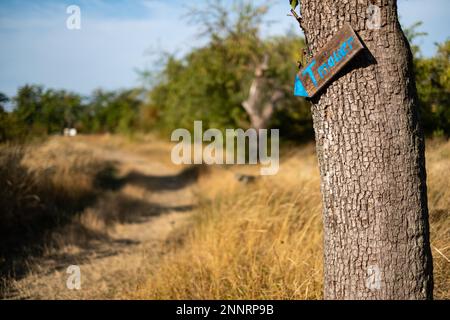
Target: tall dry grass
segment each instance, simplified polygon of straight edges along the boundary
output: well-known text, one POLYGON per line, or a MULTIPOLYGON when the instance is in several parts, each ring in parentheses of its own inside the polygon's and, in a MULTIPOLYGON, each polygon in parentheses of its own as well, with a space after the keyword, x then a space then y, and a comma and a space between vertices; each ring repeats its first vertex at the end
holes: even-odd
MULTIPOLYGON (((279 174, 273 177, 264 177, 251 186, 237 183, 232 170, 214 169, 211 174, 201 179, 198 192, 200 205, 188 229, 173 237, 182 243, 163 259, 160 265, 149 277, 148 281, 140 287, 134 298, 155 299, 322 299, 322 232, 320 182, 313 146, 309 146, 285 156, 279 174)), ((443 143, 431 142, 428 146, 427 158, 431 236, 434 260, 435 298, 450 299, 450 209, 450 142, 443 143)))
POLYGON ((66 140, 59 139, 27 146, 7 145, 0 145, 0 296, 4 296, 11 280, 20 278, 28 272, 30 261, 34 258, 71 243, 84 244, 91 238, 104 237, 104 224, 100 226, 98 217, 93 217, 87 213, 83 214, 85 208, 91 205, 102 191, 98 184, 104 183, 105 177, 104 172, 109 170, 109 164, 98 160, 87 150, 76 149, 66 140))
POLYGON ((132 140, 126 137, 103 135, 99 136, 79 136, 75 138, 52 137, 43 142, 20 146, 0 145, 0 298, 27 299, 117 299, 134 289, 149 261, 158 257, 165 250, 162 241, 174 226, 177 217, 177 227, 182 222, 182 213, 190 210, 190 198, 181 203, 173 196, 165 194, 164 188, 182 188, 195 182, 196 168, 187 168, 178 174, 179 167, 166 169, 170 164, 170 144, 149 136, 143 136, 132 140), (83 290, 76 291, 67 290, 65 268, 71 264, 81 265, 83 270, 83 290), (161 191, 161 199, 154 195, 153 189, 161 191))
MULTIPOLYGON (((320 183, 313 145, 301 148, 294 148, 283 157, 279 175, 259 178, 254 183, 242 184, 236 180, 236 172, 257 175, 259 171, 257 167, 211 167, 207 174, 199 176, 196 192, 199 204, 188 226, 175 233, 165 247, 170 252, 156 264, 143 268, 148 274, 148 279, 132 297, 151 299, 320 299, 322 295, 322 235, 320 183)), ((155 209, 142 202, 117 195, 113 190, 121 181, 116 178, 114 165, 94 155, 88 144, 100 143, 113 149, 136 151, 159 161, 167 161, 170 148, 166 143, 146 140, 133 142, 105 137, 84 137, 84 148, 77 144, 77 140, 52 139, 42 144, 24 147, 1 146, 0 154, 0 298, 6 292, 9 276, 16 279, 26 272, 30 257, 51 253, 67 246, 86 246, 92 238, 108 241, 108 229, 115 224, 132 220, 136 212, 148 212, 155 209)), ((428 189, 432 248, 434 259, 435 298, 450 299, 450 178, 450 142, 430 141, 427 146, 428 189)))
POLYGON ((428 198, 430 214, 431 244, 433 255, 434 277, 435 286, 434 288, 435 298, 440 299, 450 299, 450 200, 450 141, 445 142, 437 141, 430 141, 427 146, 427 168, 428 198))

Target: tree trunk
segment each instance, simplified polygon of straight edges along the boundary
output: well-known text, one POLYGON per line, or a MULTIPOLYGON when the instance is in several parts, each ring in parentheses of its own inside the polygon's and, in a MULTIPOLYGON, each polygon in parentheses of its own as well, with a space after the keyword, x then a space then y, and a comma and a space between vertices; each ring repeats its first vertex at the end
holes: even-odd
POLYGON ((345 1, 327 0, 301 0, 302 23, 310 50, 313 55, 346 23, 350 24, 367 47, 336 76, 335 80, 312 100, 312 109, 321 177, 324 220, 324 298, 329 299, 431 299, 433 286, 432 273, 432 259, 430 250, 423 134, 419 127, 417 113, 417 96, 412 69, 412 54, 399 24, 395 0, 349 0, 345 1), (368 26, 368 8, 373 3, 381 9, 381 24, 379 29, 372 30, 368 26))
POLYGON ((261 129, 266 129, 280 100, 284 98, 284 92, 279 88, 270 88, 269 83, 270 81, 265 74, 269 67, 268 64, 269 56, 265 54, 263 62, 256 67, 255 72, 255 77, 251 84, 248 98, 241 104, 249 117, 252 127, 258 131, 261 129), (266 91, 271 91, 271 94, 268 96, 266 91))

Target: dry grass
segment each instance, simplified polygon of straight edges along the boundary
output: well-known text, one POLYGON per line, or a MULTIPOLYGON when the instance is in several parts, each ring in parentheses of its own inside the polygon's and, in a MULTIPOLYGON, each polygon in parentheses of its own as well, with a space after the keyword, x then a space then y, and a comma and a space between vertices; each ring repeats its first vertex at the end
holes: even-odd
MULTIPOLYGON (((169 242, 156 245, 153 239, 132 251, 105 259, 86 260, 86 289, 75 297, 168 299, 322 299, 322 229, 320 183, 313 145, 294 149, 284 154, 279 175, 259 178, 254 183, 244 184, 237 181, 236 172, 258 175, 258 167, 213 167, 194 184, 198 205, 188 224, 174 232, 169 242), (140 286, 135 293, 131 294, 139 281, 140 286)), ((186 186, 180 185, 179 191, 167 189, 174 182, 170 172, 180 172, 168 162, 171 146, 152 137, 139 137, 132 141, 126 138, 102 136, 81 138, 68 144, 65 139, 52 139, 40 145, 21 147, 0 147, 0 292, 8 285, 8 277, 19 278, 27 272, 30 259, 36 256, 80 256, 80 253, 97 256, 112 250, 111 229, 117 230, 122 238, 151 238, 163 229, 165 234, 171 233, 173 221, 185 213, 170 213, 174 205, 185 208, 186 186), (108 150, 110 160, 121 159, 120 173, 115 172, 114 165, 94 153, 108 150), (142 219, 168 213, 162 224, 142 224, 142 219), (117 189, 116 173, 128 181, 117 189), (156 178, 153 173, 163 174, 168 169, 167 175, 156 178), (93 145, 102 147, 94 152, 93 145), (94 240, 96 246, 88 246, 94 240)), ((434 262, 435 298, 450 299, 450 168, 450 142, 431 141, 427 146, 428 191, 434 262)), ((72 297, 63 286, 65 274, 40 264, 20 287, 23 292, 18 296, 49 298, 72 297)), ((178 173, 179 182, 191 180, 178 173)))
POLYGON ((72 138, 54 137, 43 143, 26 146, 0 146, 0 203, 4 209, 0 213, 0 297, 19 299, 118 299, 130 293, 148 272, 144 271, 165 252, 165 240, 174 227, 182 224, 192 207, 191 184, 195 183, 197 168, 176 168, 170 161, 170 144, 161 142, 150 136, 139 137, 131 140, 124 137, 103 135, 72 138), (83 272, 82 291, 67 290, 65 268, 73 264, 81 265, 83 272))
POLYGON ((450 201, 450 141, 444 143, 436 141, 437 142, 430 142, 427 146, 427 151, 428 196, 430 215, 431 242, 433 257, 435 289, 434 290, 435 298, 440 299, 450 299, 450 201))
MULTIPOLYGON (((322 235, 320 181, 313 147, 309 146, 284 157, 279 175, 272 177, 265 177, 253 185, 242 185, 237 183, 231 170, 215 169, 211 174, 200 181, 199 190, 200 206, 184 236, 174 235, 183 239, 182 245, 164 258, 159 267, 133 297, 147 299, 322 299, 322 235)), ((436 299, 450 299, 450 181, 448 177, 450 170, 450 143, 429 142, 427 159, 430 215, 434 261, 435 295, 436 299)))
POLYGON ((24 146, 0 146, 0 270, 1 281, 0 286, 0 296, 4 295, 10 280, 24 275, 28 272, 30 260, 69 245, 84 245, 91 239, 104 237, 106 228, 104 222, 82 211, 93 203, 102 191, 97 185, 103 178, 102 173, 109 168, 109 164, 98 160, 87 150, 74 148, 64 140, 52 140, 43 144, 24 146))

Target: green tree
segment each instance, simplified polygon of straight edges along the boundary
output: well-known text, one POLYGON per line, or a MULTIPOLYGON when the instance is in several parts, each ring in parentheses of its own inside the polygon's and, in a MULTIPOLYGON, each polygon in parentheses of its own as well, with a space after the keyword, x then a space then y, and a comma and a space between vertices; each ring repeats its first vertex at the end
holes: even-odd
POLYGON ((298 100, 292 94, 294 78, 297 70, 296 64, 303 46, 303 40, 293 34, 282 37, 263 39, 260 34, 261 27, 264 22, 264 16, 268 9, 267 6, 255 6, 248 2, 236 2, 231 10, 217 3, 211 3, 206 9, 192 9, 190 16, 201 32, 210 41, 204 46, 194 50, 181 59, 169 55, 165 60, 158 62, 165 66, 157 77, 157 83, 150 91, 148 104, 144 107, 145 113, 158 120, 152 120, 160 130, 169 131, 179 127, 192 129, 194 120, 202 120, 205 127, 212 127, 222 129, 229 127, 250 127, 250 120, 242 105, 249 95, 249 90, 254 77, 256 67, 268 56, 269 64, 265 74, 269 80, 266 92, 270 93, 276 90, 282 90, 285 94, 274 113, 270 124, 281 128, 281 134, 311 134, 312 130, 308 105, 303 101, 299 107, 298 100), (288 117, 292 121, 285 121, 288 117))
POLYGON ((5 109, 5 105, 9 100, 9 99, 5 94, 0 92, 0 110, 4 110, 5 109))
POLYGON ((450 111, 448 107, 450 98, 450 39, 441 44, 436 44, 437 50, 435 56, 428 58, 423 56, 419 46, 415 43, 417 39, 427 35, 428 34, 419 30, 423 22, 416 22, 405 30, 405 34, 411 44, 411 49, 413 54, 414 70, 420 105, 419 109, 424 129, 427 135, 450 136, 450 111))
POLYGON ((134 130, 137 126, 139 111, 142 102, 139 97, 140 95, 140 90, 135 89, 116 92, 108 92, 101 90, 96 90, 93 94, 81 117, 81 122, 86 131, 99 132, 108 132, 113 133, 117 132, 124 133, 128 133, 134 130))
POLYGON ((4 94, 0 92, 0 142, 2 142, 9 139, 10 129, 9 117, 8 113, 5 110, 5 105, 9 100, 9 98, 4 94))
POLYGON ((75 125, 77 119, 82 111, 81 97, 79 95, 62 90, 45 89, 41 86, 31 85, 27 85, 18 89, 18 93, 14 99, 15 106, 13 111, 13 115, 16 119, 18 125, 22 127, 24 131, 29 134, 40 135, 50 134, 62 132, 65 127, 75 125))
POLYGON ((414 64, 417 85, 421 108, 421 115, 423 119, 425 131, 429 134, 450 136, 450 44, 450 40, 447 41, 437 46, 437 52, 435 56, 430 58, 416 57, 414 64))
POLYGON ((23 126, 31 129, 35 132, 42 131, 41 128, 38 128, 41 123, 42 111, 42 106, 41 99, 43 92, 43 87, 34 85, 26 85, 20 88, 19 87, 17 94, 14 98, 15 107, 13 112, 19 123, 23 124, 23 126))

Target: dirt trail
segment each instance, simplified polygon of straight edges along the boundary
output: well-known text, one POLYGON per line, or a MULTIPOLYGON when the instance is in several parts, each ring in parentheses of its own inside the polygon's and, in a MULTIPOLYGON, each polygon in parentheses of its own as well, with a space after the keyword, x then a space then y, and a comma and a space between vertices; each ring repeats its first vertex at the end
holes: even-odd
POLYGON ((121 222, 114 225, 106 239, 90 240, 86 246, 71 246, 42 258, 32 266, 33 273, 15 282, 16 292, 14 298, 39 299, 112 299, 126 297, 151 274, 157 262, 167 249, 167 238, 172 231, 186 222, 194 207, 193 187, 198 173, 192 169, 181 170, 171 165, 168 147, 144 151, 108 145, 80 138, 73 143, 75 148, 90 150, 97 158, 114 163, 122 183, 119 188, 107 192, 98 199, 93 207, 87 209, 93 217, 101 212, 108 213, 113 210, 123 218, 121 222), (80 265, 81 273, 81 291, 67 289, 66 282, 69 275, 66 272, 68 265, 80 265))

